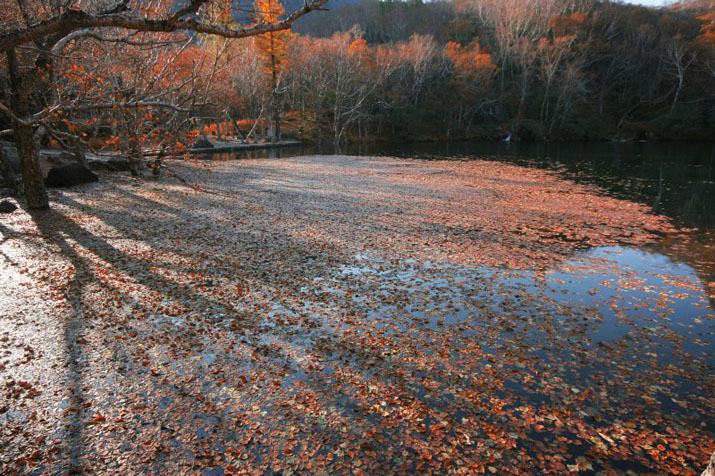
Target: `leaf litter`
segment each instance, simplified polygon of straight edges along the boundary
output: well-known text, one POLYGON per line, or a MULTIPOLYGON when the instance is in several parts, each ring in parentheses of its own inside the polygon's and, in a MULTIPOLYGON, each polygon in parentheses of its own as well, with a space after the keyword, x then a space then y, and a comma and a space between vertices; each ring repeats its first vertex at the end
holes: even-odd
POLYGON ((189 474, 383 474, 652 473, 699 474, 715 445, 715 403, 712 263, 709 257, 681 260, 691 235, 639 204, 606 197, 595 187, 573 183, 550 172, 491 162, 443 162, 333 156, 174 164, 177 171, 197 188, 172 180, 139 184, 132 178, 113 175, 85 188, 55 193, 53 212, 13 214, 1 222, 0 381, 0 470, 3 474, 158 473, 189 474))

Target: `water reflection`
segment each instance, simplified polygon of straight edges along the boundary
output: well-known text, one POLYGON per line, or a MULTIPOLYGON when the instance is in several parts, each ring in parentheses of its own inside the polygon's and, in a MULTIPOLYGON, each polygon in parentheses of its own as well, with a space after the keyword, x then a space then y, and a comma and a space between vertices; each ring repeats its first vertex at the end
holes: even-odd
POLYGON ((712 205, 715 201, 715 143, 558 143, 439 142, 427 143, 354 144, 339 152, 328 146, 317 148, 312 146, 257 150, 208 156, 218 160, 289 157, 298 155, 343 153, 350 155, 370 155, 425 159, 454 160, 482 159, 503 161, 533 167, 555 170, 576 181, 597 184, 613 195, 646 203, 659 213, 666 214, 681 225, 711 230, 715 224, 715 210, 712 205))
MULTIPOLYGON (((569 333, 578 325, 588 347, 614 343, 622 339, 629 340, 634 358, 646 359, 653 356, 662 364, 671 364, 683 358, 695 358, 713 367, 715 355, 715 313, 711 308, 707 291, 695 270, 686 264, 677 262, 661 254, 611 245, 586 251, 552 269, 541 271, 516 271, 501 269, 469 269, 451 264, 407 263, 405 267, 397 268, 361 257, 356 264, 342 267, 340 271, 341 279, 359 286, 363 281, 373 279, 384 284, 378 297, 385 303, 367 312, 373 320, 389 322, 404 320, 403 308, 410 318, 421 321, 432 331, 441 332, 449 326, 467 324, 464 328, 466 335, 476 335, 476 328, 485 325, 490 316, 512 313, 513 322, 507 334, 513 334, 523 324, 525 331, 539 316, 557 319, 556 326, 569 328, 569 333), (411 298, 401 305, 389 305, 406 292, 411 298)), ((357 288, 353 300, 360 307, 362 298, 357 288)), ((335 292, 332 284, 321 282, 327 292, 335 292)), ((540 340, 532 331, 527 337, 540 340)), ((410 326, 402 326, 404 332, 410 326)))
POLYGON ((674 223, 687 229, 687 234, 664 238, 649 249, 691 266, 711 289, 707 291, 712 299, 715 295, 715 239, 715 207, 715 143, 529 143, 476 142, 443 142, 433 143, 354 144, 341 152, 328 147, 320 149, 311 146, 249 151, 241 153, 212 155, 215 160, 279 158, 319 153, 343 153, 354 155, 394 156, 408 158, 450 160, 486 159, 552 170, 571 180, 597 185, 604 193, 621 198, 647 204, 657 213, 668 216, 674 223))
MULTIPOLYGON (((571 408, 598 417, 600 425, 610 424, 609 412, 630 420, 628 406, 653 414, 663 412, 671 422, 653 422, 648 432, 665 432, 666 426, 676 424, 713 431, 715 426, 699 410, 700 400, 707 398, 708 378, 715 370, 715 316, 696 270, 659 253, 613 246, 589 249, 549 270, 530 271, 488 268, 474 269, 447 263, 404 261, 399 264, 364 255, 337 270, 335 278, 316 280, 316 293, 351 295, 352 306, 368 319, 368 327, 389 339, 410 342, 412 359, 439 362, 477 380, 499 368, 495 395, 517 408, 523 404, 541 408, 564 405, 562 390, 571 396, 591 392, 586 409, 571 408)), ((436 408, 449 407, 449 401, 432 392, 430 405, 436 408)), ((430 378, 448 387, 450 382, 432 374, 430 378)), ((416 392, 426 398, 431 392, 417 388, 416 392)))
MULTIPOLYGON (((676 262, 661 254, 620 247, 603 247, 591 250, 540 277, 553 295, 554 301, 596 310, 603 320, 596 330, 589 335, 593 341, 613 341, 624 337, 630 333, 656 326, 666 325, 681 334, 685 338, 680 344, 680 350, 691 354, 714 355, 715 347, 715 326, 712 321, 715 317, 711 309, 706 290, 694 269, 685 264, 676 262)), ((669 360, 659 356, 664 362, 669 360)))

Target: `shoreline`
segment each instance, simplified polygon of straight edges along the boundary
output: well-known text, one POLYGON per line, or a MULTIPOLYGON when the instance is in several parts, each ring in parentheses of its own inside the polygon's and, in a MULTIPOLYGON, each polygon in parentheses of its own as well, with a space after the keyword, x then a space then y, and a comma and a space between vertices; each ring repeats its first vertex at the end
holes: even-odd
POLYGON ((226 141, 221 141, 213 140, 214 147, 210 148, 192 148, 188 151, 193 154, 207 154, 231 152, 238 152, 250 150, 266 149, 301 146, 305 143, 297 140, 284 140, 273 143, 269 142, 263 143, 240 143, 238 142, 230 143, 226 141))

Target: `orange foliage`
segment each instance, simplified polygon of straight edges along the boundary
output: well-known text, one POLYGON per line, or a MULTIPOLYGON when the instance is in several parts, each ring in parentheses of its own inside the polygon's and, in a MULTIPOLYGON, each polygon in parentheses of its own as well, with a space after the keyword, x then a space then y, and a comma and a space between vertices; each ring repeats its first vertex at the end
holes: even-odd
POLYGON ((475 44, 470 47, 464 47, 460 44, 455 42, 448 42, 445 53, 448 58, 453 64, 453 76, 450 82, 459 91, 465 95, 466 99, 472 100, 476 97, 484 94, 498 68, 493 62, 491 54, 483 53, 480 49, 479 45, 475 44))
POLYGON ((203 126, 203 132, 208 135, 218 136, 229 135, 233 133, 237 128, 243 127, 250 126, 250 119, 245 119, 247 120, 233 121, 234 122, 228 121, 220 122, 208 124, 203 126))
POLYGON ((701 34, 696 38, 700 42, 710 44, 715 44, 715 11, 702 15, 696 18, 704 23, 701 27, 701 34))
POLYGON ((351 42, 348 48, 348 57, 356 60, 368 70, 374 71, 379 67, 385 67, 389 61, 389 57, 385 53, 384 48, 371 48, 367 43, 367 41, 361 38, 358 38, 351 42))
POLYGON ((470 48, 464 48, 461 44, 454 42, 448 42, 446 49, 446 53, 448 57, 452 62, 458 74, 464 76, 468 76, 478 74, 484 70, 494 71, 498 68, 492 61, 492 56, 487 53, 482 53, 478 44, 470 48))
MULTIPOLYGON (((276 31, 257 36, 255 40, 257 48, 265 55, 265 67, 268 73, 275 76, 281 71, 287 62, 287 45, 291 35, 290 31, 283 30, 281 31, 276 31)), ((255 8, 260 22, 266 24, 279 22, 281 17, 285 12, 284 8, 280 0, 255 0, 255 8)))
POLYGON ((553 15, 549 22, 549 27, 558 35, 563 35, 569 32, 577 31, 578 27, 584 23, 587 18, 586 14, 580 12, 576 12, 569 15, 553 15))
POLYGON ((369 47, 368 46, 366 40, 361 38, 357 38, 351 43, 349 47, 349 55, 363 55, 367 53, 369 47))

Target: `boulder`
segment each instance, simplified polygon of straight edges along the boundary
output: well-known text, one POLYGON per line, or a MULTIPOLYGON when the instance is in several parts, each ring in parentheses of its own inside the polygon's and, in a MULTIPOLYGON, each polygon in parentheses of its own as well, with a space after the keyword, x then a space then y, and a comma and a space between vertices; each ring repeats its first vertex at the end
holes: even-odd
MULTIPOLYGON (((7 161, 10 165, 13 170, 16 174, 20 174, 20 162, 19 157, 14 147, 5 147, 5 156, 7 161)), ((2 143, 0 143, 0 147, 4 147, 2 143)))
POLYGON ((90 159, 88 162, 88 166, 90 170, 95 172, 102 171, 113 171, 113 168, 109 165, 107 160, 90 159))
POLYGON ((50 170, 45 181, 46 186, 51 187, 66 187, 98 181, 98 177, 88 169, 75 163, 54 167, 50 170))
POLYGON ((123 157, 111 157, 107 162, 110 167, 112 167, 112 170, 119 171, 130 171, 130 165, 129 160, 123 157))
POLYGON ((67 152, 60 152, 62 153, 42 154, 42 155, 48 163, 56 165, 62 165, 70 161, 76 161, 75 157, 71 154, 67 152))
POLYGON ((16 205, 9 201, 3 201, 1 202, 0 203, 0 213, 11 213, 18 209, 16 205))
POLYGON ((209 140, 200 138, 193 143, 192 147, 193 149, 197 149, 214 148, 214 146, 209 140))
POLYGON ((0 142, 0 188, 0 197, 15 195, 15 192, 20 188, 20 180, 19 176, 20 170, 20 164, 19 159, 14 149, 7 148, 0 142))
POLYGON ((130 171, 130 166, 129 162, 126 158, 120 157, 111 157, 109 158, 103 158, 91 159, 88 164, 90 169, 96 171, 130 171))

